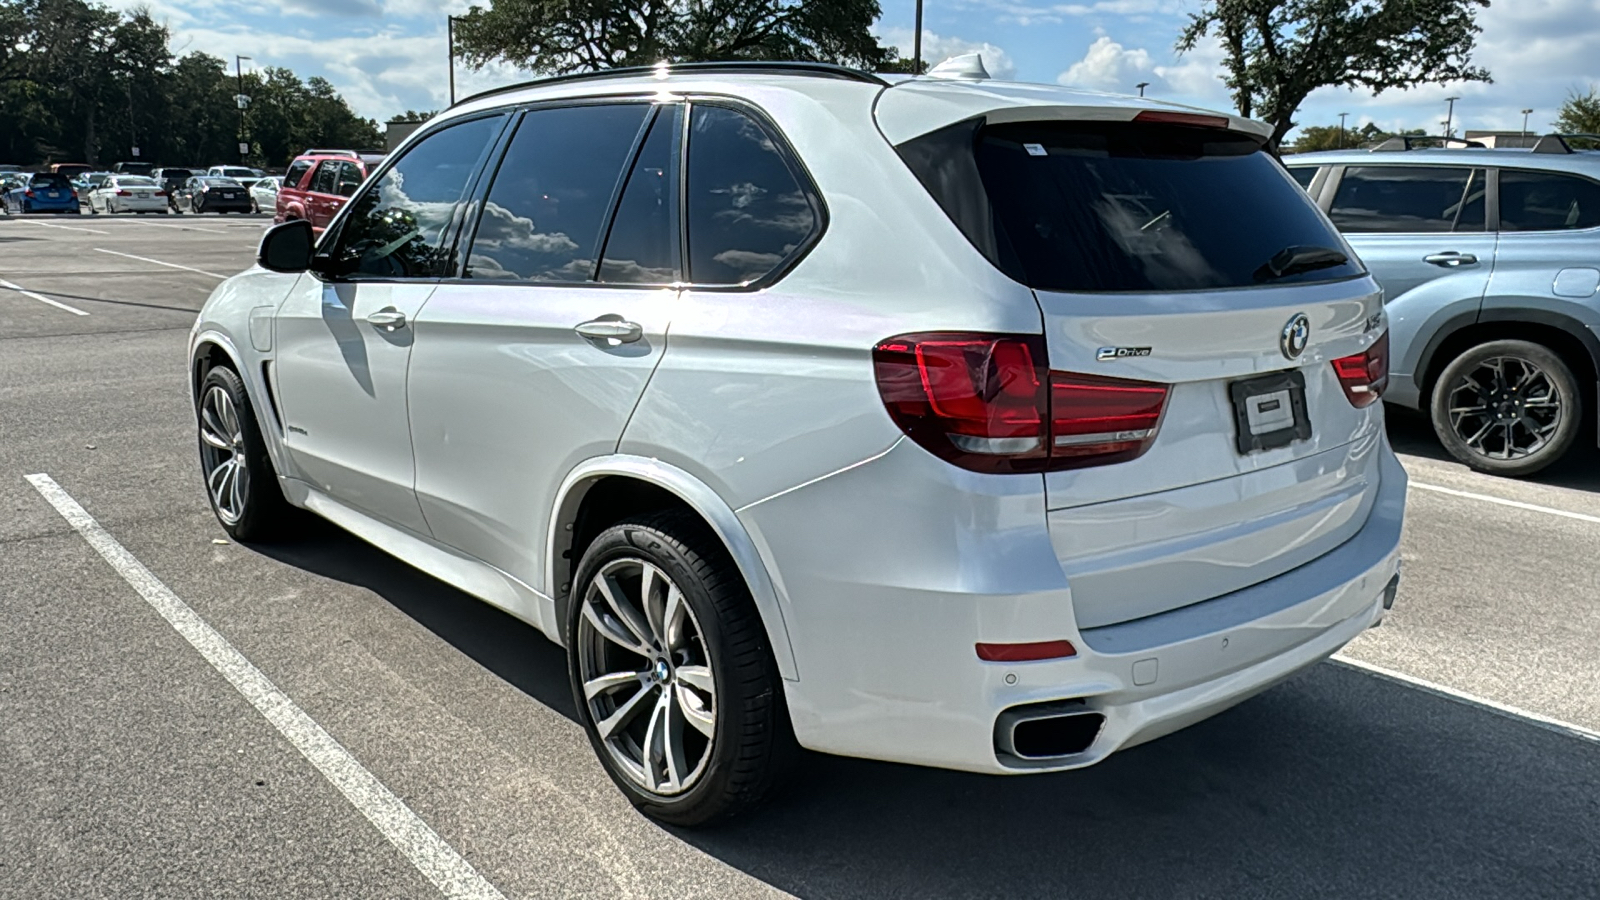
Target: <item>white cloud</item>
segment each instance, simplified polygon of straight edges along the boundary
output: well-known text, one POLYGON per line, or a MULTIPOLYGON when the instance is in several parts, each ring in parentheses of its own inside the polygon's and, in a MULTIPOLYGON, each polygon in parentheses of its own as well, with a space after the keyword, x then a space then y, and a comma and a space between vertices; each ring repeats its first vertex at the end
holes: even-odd
MULTIPOLYGON (((981 54, 984 66, 993 78, 1001 80, 1013 80, 1017 73, 1015 61, 1004 49, 987 42, 972 41, 954 36, 941 36, 924 28, 922 39, 922 52, 924 61, 931 67, 948 58, 975 52, 981 54)), ((908 58, 912 57, 914 30, 909 28, 887 28, 877 34, 878 40, 896 48, 902 57, 908 58)))
POLYGON ((1145 76, 1153 71, 1154 66, 1149 52, 1143 49, 1129 49, 1104 35, 1097 38, 1090 46, 1085 56, 1059 75, 1057 80, 1060 84, 1120 93, 1134 93, 1136 83, 1150 80, 1145 76))

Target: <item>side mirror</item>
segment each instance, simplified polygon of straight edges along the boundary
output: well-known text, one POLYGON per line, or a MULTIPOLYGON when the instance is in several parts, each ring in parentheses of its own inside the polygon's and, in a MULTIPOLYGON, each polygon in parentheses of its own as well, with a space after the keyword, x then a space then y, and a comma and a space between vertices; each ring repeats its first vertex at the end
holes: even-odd
POLYGON ((266 232, 259 247, 257 261, 265 269, 276 272, 291 273, 306 272, 311 265, 315 242, 311 222, 303 220, 291 220, 273 227, 266 232))

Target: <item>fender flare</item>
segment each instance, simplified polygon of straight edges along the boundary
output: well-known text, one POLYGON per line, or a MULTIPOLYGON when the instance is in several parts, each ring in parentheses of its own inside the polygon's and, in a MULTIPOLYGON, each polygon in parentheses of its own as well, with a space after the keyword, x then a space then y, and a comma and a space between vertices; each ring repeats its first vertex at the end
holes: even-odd
POLYGON ((656 459, 622 454, 588 459, 574 468, 562 482, 552 508, 546 548, 545 593, 556 600, 557 631, 567 602, 560 592, 563 560, 558 539, 566 533, 565 525, 573 520, 589 486, 606 476, 626 476, 669 491, 700 515, 712 528, 731 555, 753 597, 769 639, 781 677, 789 681, 798 681, 799 675, 777 591, 759 549, 733 510, 716 492, 688 472, 656 459))
POLYGON ((202 349, 209 345, 217 346, 229 360, 243 383, 257 418, 257 424, 270 458, 280 478, 288 473, 281 443, 282 435, 263 400, 267 387, 261 381, 262 375, 259 368, 253 368, 242 363, 242 357, 229 334, 216 328, 195 332, 190 341, 186 374, 191 398, 191 407, 198 409, 199 381, 196 376, 196 370, 202 349))
POLYGON ((1556 311, 1517 307, 1482 308, 1477 314, 1459 315, 1448 320, 1435 330, 1418 359, 1417 371, 1412 374, 1420 391, 1432 388, 1431 384, 1424 385, 1424 379, 1440 346, 1451 336, 1472 325, 1496 322, 1524 322, 1552 327, 1572 335, 1586 349, 1593 369, 1600 374, 1600 336, 1575 318, 1556 311))

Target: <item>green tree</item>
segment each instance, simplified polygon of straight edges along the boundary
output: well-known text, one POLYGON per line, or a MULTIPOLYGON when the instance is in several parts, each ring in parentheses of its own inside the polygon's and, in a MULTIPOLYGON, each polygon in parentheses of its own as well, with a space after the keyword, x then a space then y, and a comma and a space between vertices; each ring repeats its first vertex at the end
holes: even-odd
POLYGON ((389 121, 395 123, 423 123, 428 121, 438 114, 437 110, 422 112, 408 109, 404 112, 391 118, 389 121))
POLYGON ((488 8, 473 6, 456 27, 456 40, 466 62, 477 69, 496 59, 543 73, 555 74, 670 61, 789 59, 833 62, 873 69, 896 61, 896 51, 880 46, 868 29, 880 14, 878 0, 490 0, 488 8))
MULTIPOLYGON (((1558 115, 1553 124, 1556 131, 1562 133, 1595 135, 1600 133, 1600 85, 1591 85, 1586 93, 1581 93, 1575 89, 1571 91, 1559 111, 1558 115)), ((1571 142, 1577 146, 1592 148, 1598 145, 1594 139, 1576 139, 1571 142)))
POLYGON ((1192 15, 1176 46, 1180 52, 1190 51, 1206 36, 1215 34, 1225 50, 1224 77, 1241 115, 1259 117, 1274 125, 1273 140, 1277 144, 1295 125, 1294 114, 1310 92, 1327 85, 1369 89, 1376 93, 1431 83, 1492 80, 1485 69, 1469 64, 1479 29, 1476 12, 1489 6, 1489 0, 1206 0, 1200 11, 1192 15))

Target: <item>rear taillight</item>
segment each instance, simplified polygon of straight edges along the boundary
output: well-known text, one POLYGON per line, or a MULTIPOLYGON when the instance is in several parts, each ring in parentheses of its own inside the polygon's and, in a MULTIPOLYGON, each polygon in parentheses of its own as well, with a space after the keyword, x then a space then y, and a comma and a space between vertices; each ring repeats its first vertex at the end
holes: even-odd
POLYGON ((130 197, 134 195, 131 191, 123 190, 118 190, 116 193, 117 196, 122 197, 130 197))
POLYGON ((1040 336, 960 333, 927 333, 898 336, 879 343, 873 353, 879 391, 892 418, 907 435, 934 454, 964 468, 984 472, 1032 472, 1093 466, 1135 458, 1147 449, 1154 438, 1167 393, 1165 385, 1049 371, 1045 344, 1040 336))
POLYGON ((35 192, 31 189, 27 189, 24 194, 26 198, 35 198, 36 196, 35 192))
POLYGON ((1143 123, 1188 125, 1186 126, 1227 129, 1229 122, 1228 117, 1158 110, 1147 110, 1138 113, 1132 121, 1143 123))
POLYGON ((1350 403, 1357 408, 1369 406, 1380 398, 1387 385, 1388 376, 1389 346, 1388 334, 1384 332, 1367 350, 1362 353, 1335 359, 1332 364, 1342 387, 1350 403))
POLYGON ((167 192, 158 190, 153 193, 153 197, 163 197, 167 196, 167 192))

